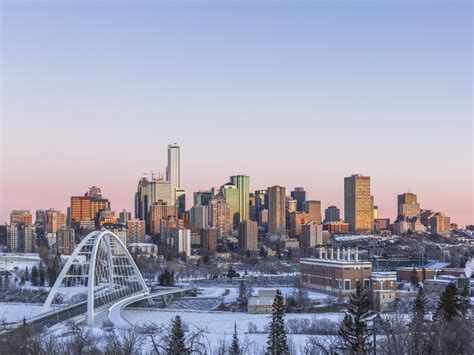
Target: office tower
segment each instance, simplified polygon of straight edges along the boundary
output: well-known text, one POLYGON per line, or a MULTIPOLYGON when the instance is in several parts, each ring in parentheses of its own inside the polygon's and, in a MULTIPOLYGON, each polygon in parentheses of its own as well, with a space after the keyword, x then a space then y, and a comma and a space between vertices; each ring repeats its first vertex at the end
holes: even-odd
POLYGON ((56 240, 57 252, 63 255, 71 255, 76 247, 75 240, 75 232, 73 228, 62 226, 57 231, 57 236, 56 240))
POLYGON ((185 213, 186 209, 186 199, 185 190, 180 188, 179 188, 177 189, 176 190, 176 207, 177 205, 178 215, 181 217, 185 213))
POLYGON ((437 234, 443 236, 449 236, 451 228, 450 227, 450 217, 447 216, 441 212, 438 212, 433 215, 430 220, 431 228, 431 233, 433 234, 437 234))
POLYGON ((266 233, 268 230, 268 215, 269 217, 268 211, 267 209, 263 209, 259 211, 258 216, 258 226, 262 227, 265 231, 266 233))
POLYGON ((218 229, 214 227, 206 229, 201 229, 200 233, 201 237, 201 248, 203 253, 208 253, 213 254, 215 253, 217 249, 218 229))
POLYGON ((286 234, 285 208, 286 196, 286 191, 285 187, 277 186, 273 186, 268 188, 268 203, 269 207, 268 220, 268 227, 270 236, 280 236, 286 234))
POLYGON ((194 192, 193 195, 193 205, 196 206, 203 205, 201 206, 206 206, 210 203, 209 202, 213 197, 213 192, 209 190, 204 190, 206 191, 200 190, 202 191, 194 192))
POLYGON ((285 207, 286 209, 286 229, 289 230, 290 228, 291 219, 291 215, 292 213, 297 211, 297 201, 292 199, 288 197, 286 197, 285 207))
POLYGON ((191 256, 191 234, 189 229, 180 228, 175 230, 174 230, 172 234, 167 237, 167 245, 178 253, 183 254, 187 257, 191 256))
POLYGON ((202 229, 207 229, 208 227, 208 221, 209 217, 208 209, 208 205, 195 205, 197 206, 193 206, 190 210, 190 228, 193 233, 202 229))
POLYGON ((67 215, 59 211, 52 209, 48 209, 50 210, 45 211, 46 216, 45 231, 47 233, 55 233, 57 232, 59 228, 64 227, 67 225, 67 215))
POLYGON ((230 181, 233 185, 237 186, 239 199, 238 218, 239 219, 235 221, 241 222, 244 220, 249 219, 249 177, 244 175, 230 176, 230 181))
POLYGON ((398 214, 397 216, 399 216, 407 218, 420 217, 420 206, 417 200, 417 195, 412 193, 404 193, 397 196, 397 200, 398 214))
POLYGON ((132 219, 128 221, 127 228, 128 226, 127 241, 129 243, 143 243, 145 239, 145 221, 137 219, 132 219))
POLYGON ((131 217, 131 213, 126 211, 124 208, 119 214, 119 223, 122 224, 126 225, 128 222, 128 221, 132 219, 131 217))
POLYGON ((12 222, 7 228, 7 244, 9 252, 15 252, 30 253, 35 251, 36 247, 36 238, 35 227, 27 224, 27 222, 12 222))
POLYGON ((10 214, 10 223, 24 223, 29 226, 32 225, 32 216, 29 210, 12 210, 10 214))
POLYGON ((303 201, 307 200, 306 199, 306 193, 303 187, 295 187, 295 188, 291 193, 292 200, 293 199, 297 201, 297 211, 303 211, 303 201))
POLYGON ((268 209, 268 191, 266 190, 256 190, 255 193, 255 208, 256 218, 258 219, 259 212, 264 209, 268 209))
POLYGON ((290 214, 290 237, 300 239, 301 235, 302 227, 310 221, 311 221, 310 214, 305 212, 297 211, 295 211, 290 214))
POLYGON ((253 193, 249 193, 249 219, 255 221, 256 221, 256 217, 255 200, 255 194, 253 193))
POLYGON ((357 174, 344 178, 344 214, 345 221, 349 223, 350 231, 358 233, 370 232, 373 227, 373 201, 370 190, 370 177, 357 174))
POLYGON ((228 205, 230 209, 231 217, 231 223, 235 225, 239 218, 238 212, 239 214, 239 208, 240 204, 239 197, 239 191, 236 185, 229 183, 221 186, 219 193, 217 197, 221 198, 222 197, 228 205))
POLYGON ((258 227, 257 222, 249 220, 243 220, 239 225, 238 232, 238 236, 239 246, 241 253, 245 253, 248 251, 253 252, 258 251, 258 227))
POLYGON ((46 211, 44 210, 36 210, 35 216, 36 214, 35 223, 43 224, 46 224, 47 218, 46 211))
POLYGON ((209 203, 208 207, 209 219, 209 226, 214 227, 218 229, 218 234, 219 238, 226 236, 230 234, 232 228, 231 213, 230 207, 223 198, 213 198, 209 203))
POLYGON ((170 206, 165 201, 159 200, 150 206, 150 214, 149 218, 150 222, 150 233, 155 235, 161 233, 161 223, 162 219, 172 216, 177 218, 177 210, 176 206, 170 206))
POLYGON ((318 224, 322 224, 321 207, 321 203, 320 201, 312 200, 307 200, 303 202, 303 211, 309 214, 309 219, 318 224))
MULTIPOLYGON (((148 180, 145 178, 140 179, 135 196, 135 218, 140 219, 145 221, 147 231, 150 231, 150 211, 151 205, 161 200, 169 206, 176 206, 176 198, 172 198, 171 187, 171 183, 168 181, 164 181, 162 177, 155 178, 152 173, 152 179, 148 180)), ((175 192, 173 192, 174 197, 175 192)))
POLYGON ((79 224, 80 222, 95 221, 98 226, 98 214, 100 210, 106 209, 110 209, 110 204, 109 200, 102 197, 101 191, 99 187, 93 186, 82 196, 71 196, 71 224, 79 224))
POLYGON ((373 220, 378 219, 378 206, 375 206, 374 204, 373 209, 373 220))
POLYGON ((340 210, 335 206, 329 206, 325 211, 325 222, 332 222, 339 221, 340 219, 340 210))
MULTIPOLYGON (((166 181, 170 182, 170 186, 171 194, 175 201, 177 197, 176 194, 176 190, 180 188, 180 147, 175 143, 168 145, 168 162, 166 170, 166 181)), ((173 201, 171 204, 175 204, 173 201)))
POLYGON ((323 225, 311 221, 302 226, 302 246, 308 247, 312 247, 323 244, 323 225))
POLYGON ((118 219, 115 215, 115 212, 112 211, 108 208, 104 209, 101 209, 98 214, 97 218, 98 222, 97 226, 100 227, 104 225, 109 224, 115 225, 118 221, 118 219))

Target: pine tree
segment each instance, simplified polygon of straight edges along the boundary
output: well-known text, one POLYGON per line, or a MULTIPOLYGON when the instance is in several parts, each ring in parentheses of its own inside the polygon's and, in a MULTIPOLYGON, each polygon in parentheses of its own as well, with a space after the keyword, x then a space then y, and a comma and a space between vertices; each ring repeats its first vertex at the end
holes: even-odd
POLYGON ((38 286, 39 284, 38 275, 38 271, 36 265, 32 267, 31 276, 31 282, 32 286, 38 286))
POLYGON ((357 282, 355 292, 350 297, 347 312, 340 326, 339 333, 345 345, 346 351, 358 353, 365 353, 370 350, 370 344, 369 339, 373 333, 373 325, 371 324, 375 314, 372 309, 372 304, 367 293, 363 289, 359 281, 357 282))
POLYGON ((238 303, 240 309, 243 310, 244 310, 247 305, 247 288, 244 282, 242 281, 241 281, 239 286, 239 290, 238 303))
POLYGON ((39 285, 43 287, 44 285, 45 287, 45 277, 44 270, 41 266, 40 268, 39 275, 39 285))
POLYGON ((413 268, 410 275, 410 282, 414 287, 418 288, 420 282, 418 273, 416 269, 414 268, 413 268))
POLYGON ((8 273, 6 273, 4 279, 4 288, 10 288, 10 278, 8 273))
POLYGON ((470 292, 469 283, 466 283, 464 286, 462 291, 459 297, 459 302, 460 310, 461 314, 467 318, 469 316, 470 300, 470 292))
POLYGON ((266 354, 271 355, 285 355, 289 354, 289 351, 287 339, 285 331, 284 316, 284 302, 283 297, 280 290, 278 289, 275 296, 272 308, 272 319, 269 326, 269 334, 267 344, 267 349, 266 354))
POLYGON ((438 303, 438 306, 434 316, 434 320, 439 320, 450 321, 454 319, 460 315, 461 305, 459 301, 458 293, 456 285, 454 283, 450 283, 443 292, 438 303))
POLYGON ((185 341, 186 343, 185 335, 180 316, 176 316, 172 323, 171 327, 171 331, 167 339, 166 350, 168 354, 190 354, 189 350, 186 346, 185 341))
POLYGON ((0 275, 0 289, 3 288, 3 276, 0 275))
POLYGON ((234 323, 234 332, 231 345, 229 351, 229 355, 239 355, 243 352, 242 351, 240 347, 237 331, 236 323, 234 323))
POLYGON ((24 273, 24 277, 26 281, 29 281, 29 270, 27 266, 24 273))
POLYGON ((412 319, 409 327, 411 332, 412 344, 414 353, 420 354, 424 352, 423 349, 426 345, 422 343, 422 339, 426 339, 427 325, 427 321, 425 320, 426 308, 426 300, 425 293, 423 287, 419 287, 417 295, 413 307, 412 319))
POLYGON ((48 271, 49 282, 49 286, 52 287, 54 286, 54 282, 55 283, 59 273, 60 262, 60 258, 57 254, 53 259, 51 266, 48 271))

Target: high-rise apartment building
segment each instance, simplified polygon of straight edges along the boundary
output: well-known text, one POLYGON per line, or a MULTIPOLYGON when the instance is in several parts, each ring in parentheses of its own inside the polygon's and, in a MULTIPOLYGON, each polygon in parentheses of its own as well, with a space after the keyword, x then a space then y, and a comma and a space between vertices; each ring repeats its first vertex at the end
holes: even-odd
POLYGON ((286 191, 285 187, 277 186, 273 186, 268 188, 268 203, 269 207, 268 220, 268 228, 270 236, 281 236, 286 234, 286 216, 285 211, 286 191))
POLYGON ((27 225, 32 225, 32 216, 29 210, 12 210, 10 214, 10 223, 24 223, 27 225))
POLYGON ((253 252, 258 251, 258 227, 257 222, 249 220, 244 220, 239 224, 238 233, 239 248, 242 253, 246 253, 248 251, 253 252))
POLYGON ((67 215, 59 211, 52 209, 48 209, 50 210, 45 211, 46 215, 45 232, 48 233, 55 233, 57 232, 59 228, 64 227, 67 225, 67 215))
POLYGON ((128 221, 132 219, 131 217, 131 213, 123 209, 119 214, 119 223, 122 224, 126 225, 128 222, 128 221))
POLYGON ((36 214, 35 223, 42 224, 46 224, 47 220, 47 215, 45 210, 36 210, 35 216, 36 214))
POLYGON ((293 199, 297 201, 297 211, 303 211, 303 201, 307 200, 306 199, 306 193, 303 187, 295 187, 295 188, 291 193, 292 200, 293 199))
POLYGON ((397 206, 398 216, 406 218, 420 217, 420 205, 417 201, 417 195, 412 193, 404 193, 397 196, 397 206))
POLYGON ((237 187, 238 191, 238 214, 236 222, 241 222, 244 220, 249 219, 249 176, 242 175, 230 176, 230 182, 237 187))
POLYGON ((36 247, 36 238, 35 227, 27 224, 26 222, 21 222, 15 223, 11 223, 7 228, 7 245, 10 252, 17 252, 30 253, 35 251, 36 247))
POLYGON ((169 181, 164 181, 162 177, 155 178, 153 175, 151 180, 144 178, 140 179, 135 197, 135 218, 144 220, 146 225, 147 231, 150 231, 151 226, 150 223, 150 209, 153 204, 161 200, 169 206, 176 206, 176 201, 175 197, 175 190, 172 195, 171 184, 169 181))
POLYGON ((130 220, 129 220, 127 225, 128 229, 128 233, 127 238, 128 243, 143 243, 145 240, 145 221, 137 219, 132 219, 130 220))
POLYGON ((297 211, 297 201, 289 197, 286 197, 285 207, 286 209, 286 229, 289 230, 291 226, 290 227, 291 221, 291 215, 292 213, 297 211))
POLYGON ((340 209, 335 206, 329 206, 325 211, 325 222, 332 222, 339 221, 340 219, 340 209))
POLYGON ((200 190, 202 191, 194 192, 193 195, 193 205, 196 206, 203 205, 201 206, 206 206, 210 203, 209 202, 213 197, 213 192, 209 190, 204 190, 206 191, 200 190))
POLYGON ((443 236, 449 236, 450 234, 450 217, 447 216, 441 212, 438 212, 432 216, 430 220, 431 228, 431 233, 433 234, 437 234, 443 236))
POLYGON ((303 202, 303 211, 307 213, 309 215, 309 219, 318 224, 322 224, 321 207, 321 201, 311 200, 307 200, 303 202))
POLYGON ((210 228, 204 229, 201 229, 200 233, 201 239, 201 246, 202 252, 207 253, 213 254, 215 253, 217 249, 218 229, 214 227, 210 228))
POLYGON ((171 217, 177 217, 177 210, 176 206, 170 206, 165 201, 159 200, 150 206, 150 218, 149 216, 150 224, 150 233, 155 235, 161 233, 161 222, 163 218, 171 217))
POLYGON ((302 226, 303 226, 308 223, 311 219, 309 213, 304 212, 300 211, 295 211, 290 214, 290 235, 292 238, 296 238, 300 240, 302 230, 302 226))
POLYGON ((218 229, 218 236, 221 237, 229 235, 232 228, 231 211, 229 206, 224 199, 220 198, 213 198, 209 203, 208 207, 209 217, 209 226, 214 227, 218 229))
POLYGON ((209 214, 208 211, 208 205, 195 205, 197 206, 193 206, 190 210, 190 222, 191 230, 192 232, 196 232, 202 229, 207 229, 208 227, 209 214))
POLYGON ((372 231, 373 225, 373 206, 370 185, 370 177, 357 174, 344 178, 344 214, 345 221, 349 223, 350 230, 353 232, 360 233, 368 232, 372 231))
POLYGON ((259 212, 264 209, 268 209, 268 190, 256 190, 254 194, 255 196, 255 208, 256 218, 258 219, 259 212))
MULTIPOLYGON (((168 162, 166 170, 166 180, 170 183, 170 187, 172 198, 176 201, 177 197, 176 194, 176 190, 180 188, 180 149, 179 144, 176 143, 168 145, 168 162)), ((171 202, 173 206, 177 202, 171 202)))
POLYGON ((75 240, 75 232, 73 228, 62 226, 57 230, 57 234, 56 243, 58 253, 65 255, 71 255, 76 247, 75 240))
POLYGON ((323 244, 323 226, 312 221, 309 221, 308 223, 302 226, 301 238, 302 246, 308 247, 312 247, 323 244))

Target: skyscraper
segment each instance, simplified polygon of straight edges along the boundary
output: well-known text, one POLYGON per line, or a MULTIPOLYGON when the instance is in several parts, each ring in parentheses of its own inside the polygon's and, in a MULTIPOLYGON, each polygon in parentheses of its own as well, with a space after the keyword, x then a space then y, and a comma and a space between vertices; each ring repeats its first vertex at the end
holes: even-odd
POLYGON ((211 190, 200 190, 202 191, 194 192, 193 195, 193 205, 196 206, 202 205, 203 206, 207 206, 212 198, 213 194, 211 190))
POLYGON ((286 230, 286 218, 285 209, 286 195, 286 191, 285 187, 277 186, 273 186, 268 188, 268 203, 269 207, 268 220, 268 227, 270 236, 280 236, 285 234, 286 230))
POLYGON ((306 193, 303 187, 295 187, 294 191, 291 192, 291 197, 295 200, 297 201, 297 211, 303 211, 303 201, 307 200, 306 199, 306 193))
POLYGON ((349 177, 344 178, 344 215, 345 221, 349 223, 350 231, 358 233, 368 232, 372 231, 373 225, 373 211, 372 198, 370 188, 370 177, 359 174, 356 174, 349 177))
POLYGON ((32 225, 32 216, 29 210, 12 210, 10 214, 10 223, 18 223, 22 222, 26 224, 27 225, 32 225))
POLYGON ((176 190, 180 188, 180 147, 175 143, 168 145, 168 164, 166 170, 166 179, 170 184, 171 189, 171 193, 174 199, 177 198, 176 194, 176 190))
POLYGON ((163 218, 166 218, 171 216, 176 217, 177 215, 177 210, 176 206, 170 206, 165 202, 160 200, 150 206, 150 214, 149 218, 150 222, 150 233, 155 234, 159 234, 161 230, 161 222, 163 218))
POLYGON ((329 206, 325 211, 325 222, 332 222, 339 221, 340 219, 340 209, 335 206, 329 206))
POLYGON ((237 224, 239 220, 239 214, 238 216, 239 211, 240 203, 239 191, 236 185, 228 183, 220 187, 220 191, 218 195, 223 198, 228 205, 230 209, 231 217, 231 224, 237 224))
POLYGON ((255 193, 255 211, 256 219, 258 220, 259 213, 261 210, 268 209, 268 190, 256 190, 255 193))
POLYGON ((239 246, 242 253, 258 251, 258 227, 257 222, 249 220, 244 220, 239 224, 238 235, 239 246))
POLYGON ((420 205, 417 201, 417 195, 412 193, 404 193, 397 196, 397 201, 398 213, 397 217, 411 218, 415 217, 420 218, 420 205))
POLYGON ((321 211, 321 201, 311 200, 307 200, 303 202, 303 211, 309 214, 309 219, 318 224, 321 224, 322 220, 321 211))
POLYGON ((233 185, 237 186, 239 198, 239 207, 238 212, 239 214, 238 219, 238 223, 250 218, 249 217, 249 176, 242 175, 230 176, 230 181, 233 185))
POLYGON ((229 206, 224 199, 220 198, 213 198, 209 203, 208 207, 209 219, 209 226, 214 227, 218 229, 218 236, 221 237, 230 234, 231 229, 232 225, 231 218, 231 212, 229 206))

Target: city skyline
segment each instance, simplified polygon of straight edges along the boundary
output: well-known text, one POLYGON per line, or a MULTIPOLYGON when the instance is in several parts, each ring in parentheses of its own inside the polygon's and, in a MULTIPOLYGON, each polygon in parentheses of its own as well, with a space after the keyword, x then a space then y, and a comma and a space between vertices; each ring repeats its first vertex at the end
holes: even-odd
POLYGON ((304 186, 309 199, 321 200, 323 209, 333 204, 343 210, 343 178, 359 172, 371 177, 371 189, 381 217, 396 217, 396 195, 410 191, 416 193, 422 207, 444 212, 462 226, 473 222, 472 106, 471 5, 469 1, 405 2, 301 2, 209 3, 153 2, 112 4, 105 2, 2 2, 1 214, 0 223, 7 221, 10 209, 58 208, 65 212, 70 196, 82 194, 89 186, 98 185, 110 199, 114 211, 133 210, 133 196, 139 176, 157 167, 165 175, 166 157, 162 148, 175 141, 181 145, 181 184, 187 194, 187 207, 192 203, 192 192, 220 185, 233 175, 250 175, 250 191, 275 185, 285 186, 289 192, 296 186, 304 186))

